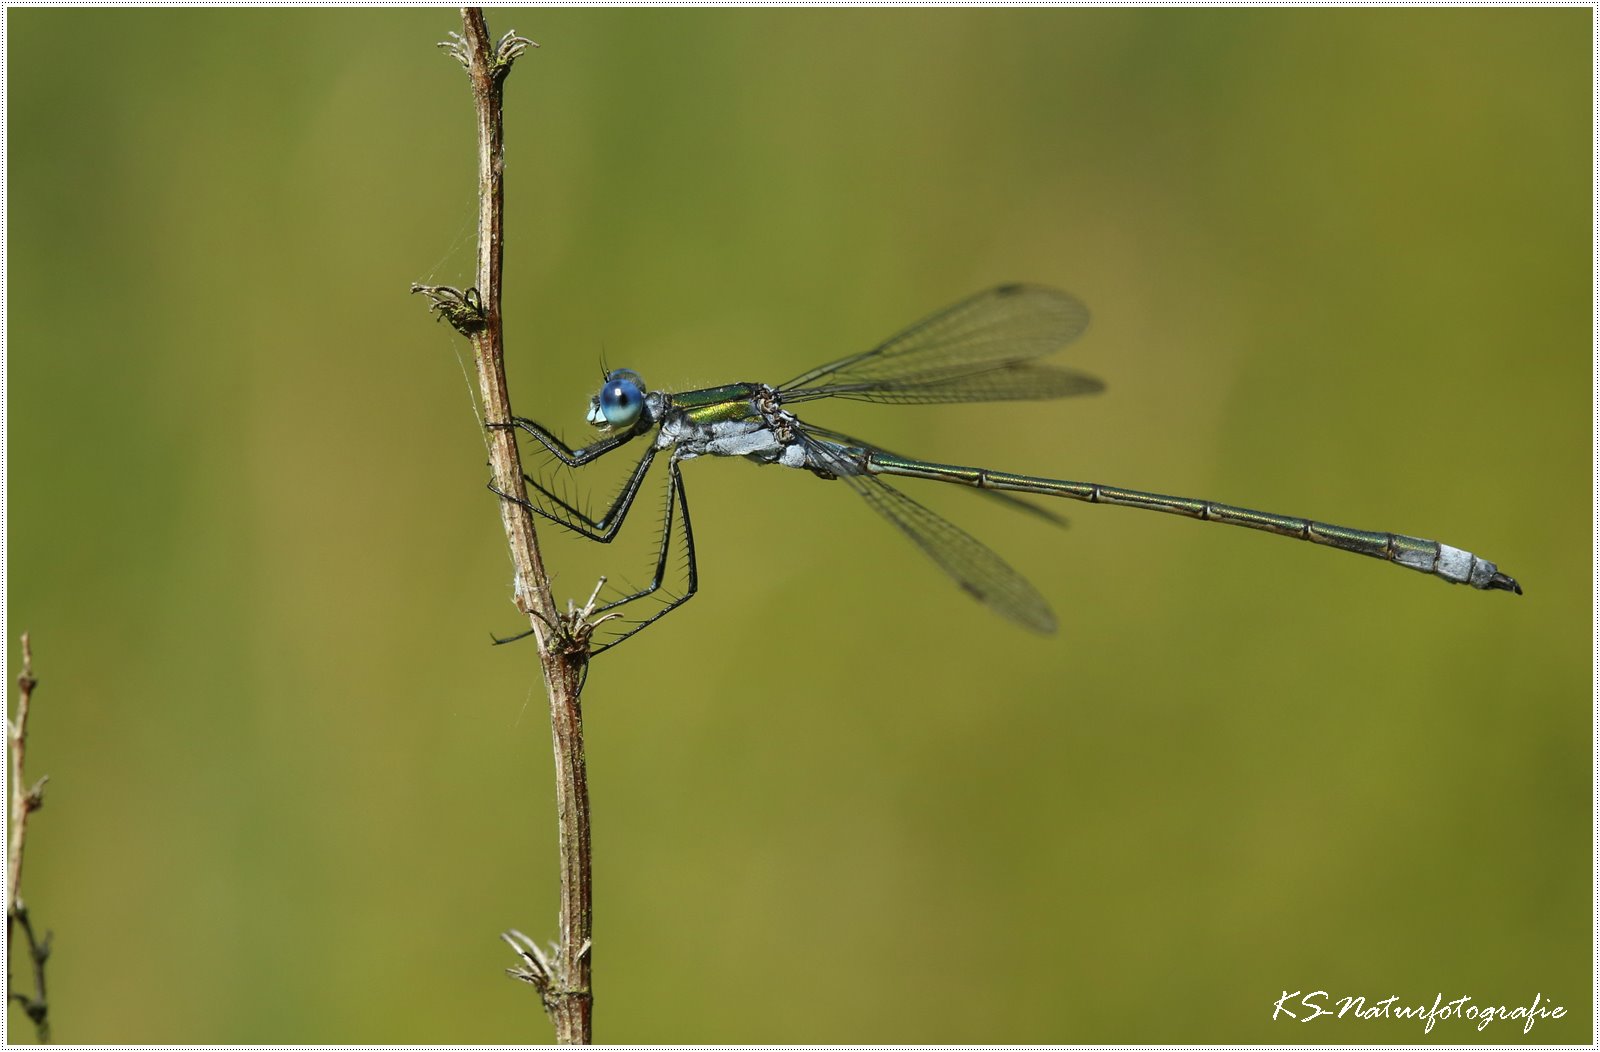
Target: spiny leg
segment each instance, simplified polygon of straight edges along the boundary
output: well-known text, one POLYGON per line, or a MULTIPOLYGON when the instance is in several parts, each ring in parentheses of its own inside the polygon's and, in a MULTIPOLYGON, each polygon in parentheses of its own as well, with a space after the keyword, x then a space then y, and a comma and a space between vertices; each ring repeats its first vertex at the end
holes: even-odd
MULTIPOLYGON (((502 491, 491 481, 485 485, 491 492, 587 539, 608 543, 614 540, 635 499, 657 451, 652 445, 640 459, 605 515, 596 520, 556 494, 531 476, 523 474, 524 480, 570 517, 564 518, 529 501, 502 491)), ((584 450, 573 451, 552 434, 533 421, 522 418, 513 418, 517 425, 535 436, 548 451, 569 467, 580 467, 617 448, 637 434, 631 433, 584 450)), ((506 637, 490 636, 495 646, 515 642, 534 634, 533 628, 506 637)), ((490 423, 486 427, 508 429, 513 425, 490 423)))
POLYGON ((645 452, 606 512, 598 518, 594 518, 557 495, 533 477, 524 474, 523 479, 567 515, 564 517, 524 499, 504 492, 490 482, 487 488, 501 498, 517 504, 585 538, 603 543, 609 543, 615 538, 633 503, 658 450, 652 445, 645 452))
MULTIPOLYGON (((686 585, 683 593, 673 597, 654 613, 633 625, 625 632, 591 651, 594 656, 608 650, 641 631, 692 598, 698 588, 697 564, 686 495, 677 458, 669 459, 665 515, 653 578, 647 586, 595 607, 592 613, 603 614, 658 592, 664 585, 669 565, 675 521, 681 522, 686 563, 686 585)), ((525 477, 534 488, 572 515, 576 521, 567 521, 531 503, 505 493, 490 484, 489 488, 504 499, 517 503, 581 536, 604 543, 614 540, 637 496, 657 450, 652 446, 643 456, 606 514, 597 519, 589 517, 533 479, 525 477)), ((508 637, 492 637, 497 645, 516 641, 533 634, 531 629, 508 637)))
POLYGON ((531 435, 550 453, 569 467, 581 467, 609 453, 642 433, 638 428, 633 429, 605 438, 591 446, 573 449, 542 425, 528 418, 513 417, 509 423, 486 423, 486 427, 493 429, 519 429, 531 435))
POLYGON ((658 451, 652 446, 641 458, 605 513, 596 519, 558 495, 534 478, 524 475, 524 479, 536 490, 569 516, 564 518, 533 505, 531 510, 585 538, 603 543, 609 543, 614 540, 633 505, 658 451))
POLYGON ((672 546, 675 503, 680 516, 686 564, 686 584, 683 593, 673 597, 650 616, 632 625, 627 631, 593 650, 592 655, 603 653, 636 634, 685 603, 696 594, 698 587, 697 564, 686 494, 681 477, 678 460, 674 457, 669 461, 668 474, 669 479, 665 518, 654 576, 650 584, 630 594, 594 607, 594 613, 602 614, 651 595, 661 589, 665 580, 672 546))

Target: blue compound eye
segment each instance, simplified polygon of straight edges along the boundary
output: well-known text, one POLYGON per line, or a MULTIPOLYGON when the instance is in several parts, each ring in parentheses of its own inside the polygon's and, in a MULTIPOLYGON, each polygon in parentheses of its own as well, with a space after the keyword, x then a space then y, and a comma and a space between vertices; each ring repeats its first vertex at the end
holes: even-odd
POLYGON ((642 378, 632 370, 618 369, 609 374, 597 397, 597 407, 601 418, 606 426, 613 428, 627 428, 638 420, 644 405, 644 390, 642 378))

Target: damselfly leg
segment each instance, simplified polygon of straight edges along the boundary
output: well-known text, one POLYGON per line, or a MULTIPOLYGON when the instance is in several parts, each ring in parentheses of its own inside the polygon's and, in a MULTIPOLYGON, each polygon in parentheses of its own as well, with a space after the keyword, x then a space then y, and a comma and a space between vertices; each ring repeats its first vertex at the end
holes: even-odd
MULTIPOLYGON (((684 590, 668 595, 659 606, 641 619, 617 621, 625 629, 591 649, 591 654, 602 654, 690 600, 699 588, 692 528, 684 485, 676 458, 668 455, 667 489, 653 573, 649 584, 592 606, 592 614, 602 615, 656 595, 666 587, 671 568, 674 538, 684 551, 684 590)), ((659 448, 649 444, 602 516, 594 517, 561 496, 537 478, 525 473, 523 480, 551 506, 548 507, 508 494, 489 484, 490 491, 586 539, 608 544, 615 540, 644 484, 659 448)), ((525 418, 514 418, 513 425, 536 439, 541 446, 569 470, 588 466, 637 436, 636 432, 614 437, 590 447, 573 450, 543 426, 525 418)), ((511 642, 531 634, 526 632, 495 640, 499 643, 511 642)))

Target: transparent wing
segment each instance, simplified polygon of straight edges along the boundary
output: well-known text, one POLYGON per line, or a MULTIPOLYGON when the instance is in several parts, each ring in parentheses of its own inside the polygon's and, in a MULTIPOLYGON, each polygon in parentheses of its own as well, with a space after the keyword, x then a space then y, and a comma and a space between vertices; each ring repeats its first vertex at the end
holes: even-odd
POLYGON ((817 463, 839 465, 838 478, 860 494, 870 506, 907 536, 967 593, 994 609, 997 613, 1037 633, 1048 634, 1056 631, 1056 619, 1047 602, 1030 583, 988 547, 943 518, 897 490, 877 476, 853 474, 851 463, 836 446, 811 440, 817 463))
POLYGON ((916 324, 873 349, 815 368, 778 388, 784 402, 826 397, 840 397, 879 402, 957 402, 1025 399, 1047 399, 1098 392, 1104 386, 1089 375, 1032 362, 1074 341, 1087 327, 1090 314, 1081 301, 1067 293, 1039 286, 1006 285, 981 293, 916 324))
POLYGON ((1027 400, 1046 400, 1101 392, 1105 385, 1098 379, 1075 371, 1024 361, 994 363, 977 369, 970 365, 901 375, 881 380, 826 384, 790 392, 780 392, 784 403, 800 402, 825 397, 835 397, 882 403, 919 404, 1027 400))
MULTIPOLYGON (((1060 527, 1066 527, 1070 524, 1067 517, 1017 495, 993 489, 971 489, 975 493, 1018 510, 1031 514, 1060 527)), ((880 445, 864 441, 835 430, 825 428, 806 422, 800 422, 807 436, 814 436, 838 445, 876 451, 899 457, 880 445)))

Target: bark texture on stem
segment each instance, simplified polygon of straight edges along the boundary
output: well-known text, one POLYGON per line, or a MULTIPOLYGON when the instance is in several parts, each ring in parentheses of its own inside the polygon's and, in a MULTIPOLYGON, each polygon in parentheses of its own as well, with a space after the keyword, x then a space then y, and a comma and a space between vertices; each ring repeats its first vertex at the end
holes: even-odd
MULTIPOLYGON (((552 959, 518 931, 503 935, 527 965, 509 973, 536 986, 561 1044, 587 1044, 591 1039, 590 945, 591 919, 589 814, 579 697, 588 660, 587 610, 563 617, 556 607, 537 543, 533 517, 525 504, 501 499, 499 505, 514 568, 514 603, 530 620, 550 698, 555 765, 561 883, 559 941, 552 959)), ((527 498, 515 435, 506 425, 512 417, 504 368, 501 283, 504 241, 502 85, 515 59, 534 43, 510 33, 492 42, 481 8, 463 8, 463 33, 443 46, 467 69, 473 91, 478 129, 479 216, 476 297, 459 293, 443 313, 472 340, 495 488, 502 493, 527 498)))

